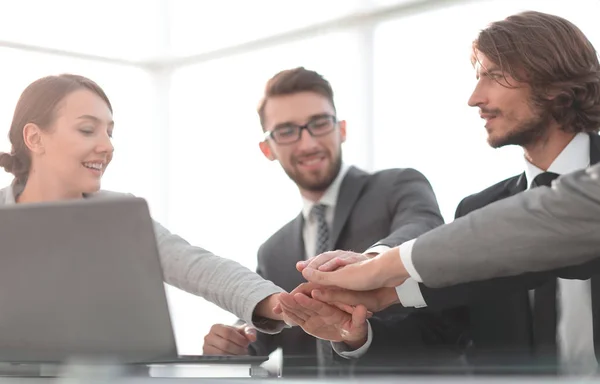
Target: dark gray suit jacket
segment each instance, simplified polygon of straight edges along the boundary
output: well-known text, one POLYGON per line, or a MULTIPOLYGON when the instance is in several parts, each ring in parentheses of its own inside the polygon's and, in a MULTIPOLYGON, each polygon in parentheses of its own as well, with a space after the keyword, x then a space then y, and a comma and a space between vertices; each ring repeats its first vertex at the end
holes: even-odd
MULTIPOLYGON (((532 317, 531 304, 528 290, 542 286, 555 292, 556 277, 575 279, 591 279, 592 308, 594 332, 594 340, 596 351, 600 351, 600 260, 593 260, 582 265, 545 272, 529 273, 513 277, 493 279, 462 284, 440 289, 431 289, 421 284, 421 292, 429 307, 437 309, 454 306, 458 304, 470 304, 462 309, 468 326, 466 327, 471 343, 467 352, 472 363, 485 365, 492 368, 501 364, 503 372, 507 370, 507 364, 522 371, 524 365, 539 370, 544 366, 544 373, 554 372, 557 363, 556 326, 556 319, 551 316, 544 317, 544 322, 536 323, 532 317), (544 345, 540 345, 540 335, 545 335, 544 345), (537 336, 538 342, 534 342, 537 336)), ((527 181, 524 173, 505 180, 462 200, 456 211, 457 218, 473 214, 489 205, 522 193, 527 189, 527 181)), ((600 164, 600 136, 590 133, 590 165, 600 164)), ((595 230, 591 223, 581 222, 583 226, 590 225, 590 229, 595 230)), ((537 253, 533 252, 525 258, 536 257, 537 253)), ((570 250, 565 247, 564 252, 569 256, 570 250)), ((596 249, 596 254, 600 256, 600 250, 596 249)), ((503 233, 494 233, 495 237, 503 233)))
MULTIPOLYGON (((436 198, 428 180, 420 173, 413 169, 390 169, 370 174, 351 166, 341 185, 335 211, 331 239, 331 249, 339 249, 363 252, 376 243, 395 246, 414 238, 442 224, 443 220, 440 214, 436 198)), ((303 240, 303 217, 301 213, 266 241, 259 249, 257 273, 288 291, 292 290, 305 281, 294 265, 305 258, 305 248, 303 240)), ((295 326, 277 335, 259 334, 258 341, 251 346, 251 354, 269 354, 278 347, 282 347, 284 356, 284 367, 297 366, 316 366, 316 339, 295 326)), ((376 315, 385 317, 391 314, 407 313, 412 310, 397 306, 376 315)))
POLYGON ((452 223, 438 228, 418 238, 413 247, 412 260, 425 285, 432 287, 444 287, 462 283, 523 274, 528 272, 549 271, 593 261, 598 258, 600 246, 600 163, 588 169, 562 176, 556 180, 552 188, 536 188, 491 204, 456 220, 452 223))

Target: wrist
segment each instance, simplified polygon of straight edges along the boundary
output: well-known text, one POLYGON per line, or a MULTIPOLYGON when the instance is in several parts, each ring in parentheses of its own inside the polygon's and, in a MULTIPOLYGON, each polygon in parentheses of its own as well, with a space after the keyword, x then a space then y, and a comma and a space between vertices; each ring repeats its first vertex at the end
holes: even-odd
POLYGON ((378 259, 377 268, 377 276, 380 278, 381 286, 386 287, 393 288, 400 285, 409 277, 404 266, 400 256, 399 247, 394 247, 382 253, 374 259, 378 259))
POLYGON ((358 349, 364 345, 366 342, 367 344, 368 336, 367 329, 365 328, 364 332, 362 335, 355 339, 351 340, 344 340, 344 342, 348 347, 349 349, 354 350, 358 349))
POLYGON ((378 311, 383 310, 393 305, 400 303, 399 297, 395 287, 385 287, 380 289, 378 293, 379 299, 379 307, 378 311))
POLYGON ((269 296, 258 303, 254 311, 254 316, 258 316, 271 319, 278 320, 282 320, 283 318, 281 314, 276 314, 273 310, 275 306, 279 303, 279 293, 276 293, 269 296))

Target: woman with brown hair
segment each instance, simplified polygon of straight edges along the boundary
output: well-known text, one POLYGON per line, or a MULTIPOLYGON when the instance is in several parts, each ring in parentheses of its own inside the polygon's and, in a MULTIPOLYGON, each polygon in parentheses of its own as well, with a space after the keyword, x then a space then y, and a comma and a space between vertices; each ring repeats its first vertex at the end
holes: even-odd
MULTIPOLYGON (((21 204, 87 198, 101 198, 112 193, 100 190, 101 179, 113 156, 114 148, 111 142, 114 125, 111 103, 105 93, 94 81, 81 76, 65 74, 57 76, 49 76, 35 81, 24 90, 17 104, 9 134, 12 149, 10 153, 0 153, 0 166, 16 177, 10 186, 0 190, 0 205, 21 204)), ((281 320, 280 315, 274 314, 272 310, 278 300, 278 295, 282 290, 236 262, 219 257, 206 250, 191 245, 156 222, 155 230, 164 277, 167 283, 193 294, 199 295, 254 325, 264 332, 275 333, 283 328, 283 322, 268 321, 268 319, 281 320)))

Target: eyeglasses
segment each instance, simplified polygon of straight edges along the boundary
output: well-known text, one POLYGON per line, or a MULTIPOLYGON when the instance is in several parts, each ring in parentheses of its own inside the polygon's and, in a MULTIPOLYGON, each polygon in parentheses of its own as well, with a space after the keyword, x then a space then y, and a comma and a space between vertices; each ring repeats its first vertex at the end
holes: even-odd
POLYGON ((298 125, 289 123, 284 125, 281 125, 271 131, 265 132, 264 140, 271 138, 276 144, 291 144, 300 140, 302 132, 302 130, 306 129, 312 137, 316 137, 323 136, 333 131, 337 123, 336 117, 331 115, 326 115, 314 118, 304 125, 298 125))

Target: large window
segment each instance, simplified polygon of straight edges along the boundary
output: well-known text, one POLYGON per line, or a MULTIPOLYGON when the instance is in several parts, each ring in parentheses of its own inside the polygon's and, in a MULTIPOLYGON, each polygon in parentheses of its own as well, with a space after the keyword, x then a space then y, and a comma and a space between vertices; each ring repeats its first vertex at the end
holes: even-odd
POLYGON ((335 1, 310 0, 298 1, 259 0, 249 1, 230 0, 210 1, 185 0, 169 0, 170 43, 172 52, 175 56, 182 56, 193 55, 240 44, 309 26, 341 17, 361 9, 369 1, 361 0, 345 0, 342 8, 339 2, 335 1))
POLYGON ((167 32, 160 21, 163 9, 159 6, 164 0, 88 0, 84 1, 72 0, 22 0, 11 2, 3 2, 0 9, 0 32, 2 42, 42 47, 46 49, 68 51, 91 55, 98 57, 106 57, 122 60, 139 60, 153 58, 165 39, 163 37, 167 32))

